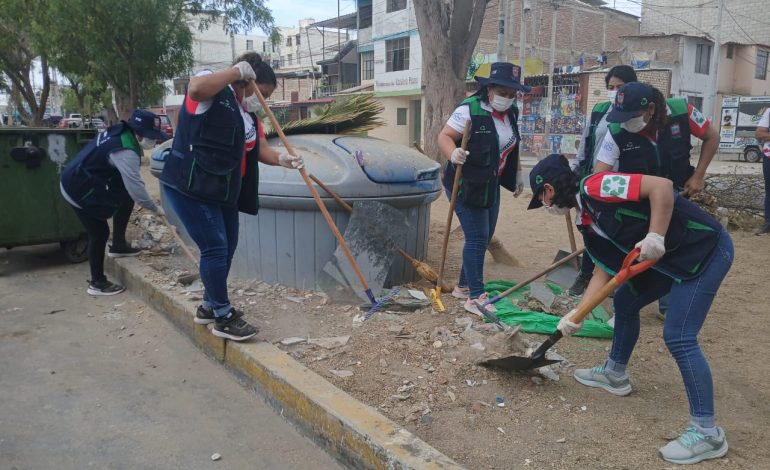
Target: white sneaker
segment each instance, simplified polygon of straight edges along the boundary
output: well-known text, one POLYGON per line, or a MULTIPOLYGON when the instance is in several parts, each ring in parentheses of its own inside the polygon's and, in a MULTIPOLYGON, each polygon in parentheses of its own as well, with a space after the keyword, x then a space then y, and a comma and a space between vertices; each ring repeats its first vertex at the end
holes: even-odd
POLYGON ((455 286, 451 294, 454 297, 460 299, 467 299, 469 296, 469 288, 467 287, 460 287, 459 285, 455 285, 455 286))
MULTIPOLYGON (((482 304, 488 300, 488 296, 486 292, 475 299, 468 298, 463 305, 465 310, 478 316, 483 319, 485 319, 485 317, 479 309, 475 302, 478 302, 482 304)), ((485 307, 485 308, 492 313, 496 313, 497 311, 494 305, 490 304, 485 307)))

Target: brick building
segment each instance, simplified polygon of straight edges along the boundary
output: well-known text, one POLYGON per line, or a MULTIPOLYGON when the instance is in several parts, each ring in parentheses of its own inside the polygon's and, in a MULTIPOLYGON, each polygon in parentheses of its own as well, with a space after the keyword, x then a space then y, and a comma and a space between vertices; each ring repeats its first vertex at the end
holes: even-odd
MULTIPOLYGON (((577 65, 582 53, 584 58, 584 68, 598 65, 596 59, 604 51, 612 63, 617 63, 617 57, 623 46, 623 36, 639 34, 639 17, 606 7, 594 6, 605 2, 570 0, 559 1, 555 10, 549 1, 510 0, 510 14, 505 21, 505 49, 507 58, 517 62, 520 48, 521 14, 521 2, 524 1, 525 58, 537 57, 547 65, 550 60, 551 27, 554 13, 556 16, 556 40, 555 67, 577 65)), ((491 0, 488 5, 477 48, 478 52, 492 54, 497 52, 499 0, 491 0)))

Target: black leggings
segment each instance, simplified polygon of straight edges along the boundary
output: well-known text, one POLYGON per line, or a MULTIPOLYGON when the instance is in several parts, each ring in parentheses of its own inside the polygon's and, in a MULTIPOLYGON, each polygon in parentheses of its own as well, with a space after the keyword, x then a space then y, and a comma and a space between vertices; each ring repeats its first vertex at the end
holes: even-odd
MULTIPOLYGON (((110 233, 109 227, 106 220, 100 219, 92 216, 82 209, 74 208, 77 215, 86 230, 88 237, 88 255, 91 274, 91 282, 101 282, 106 280, 104 273, 104 262, 105 250, 110 233)), ((134 207, 134 202, 127 194, 123 199, 120 206, 113 217, 113 246, 125 246, 127 243, 125 236, 126 229, 132 212, 134 207)))

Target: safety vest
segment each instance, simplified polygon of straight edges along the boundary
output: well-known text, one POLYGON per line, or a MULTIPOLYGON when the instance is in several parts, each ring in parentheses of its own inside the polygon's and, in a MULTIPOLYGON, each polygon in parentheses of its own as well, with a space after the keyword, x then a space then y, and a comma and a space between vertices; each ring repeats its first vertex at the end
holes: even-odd
POLYGON ((672 113, 667 118, 667 123, 663 129, 659 129, 656 142, 652 142, 642 134, 625 131, 618 123, 609 124, 609 129, 620 151, 618 171, 622 173, 651 175, 664 177, 673 181, 676 188, 682 188, 692 174, 694 170, 689 161, 691 146, 690 142, 689 111, 687 101, 681 98, 669 98, 667 104, 672 113))
POLYGON ((178 125, 171 151, 165 160, 161 181, 171 187, 198 200, 225 205, 235 205, 238 201, 241 185, 241 169, 245 138, 245 132, 239 104, 231 88, 227 86, 213 97, 211 106, 204 114, 190 114, 184 105, 179 110, 178 125))
MULTIPOLYGON (((655 270, 677 281, 698 277, 714 255, 722 230, 720 223, 689 200, 675 193, 673 212, 665 238, 666 253, 654 266, 655 270)), ((585 237, 586 249, 594 260, 613 274, 619 270, 626 255, 649 232, 650 212, 649 200, 614 203, 601 201, 590 197, 585 191, 585 185, 581 183, 580 195, 582 206, 590 215, 594 222, 609 239, 601 237, 585 226, 580 227, 589 236, 585 237)))
POLYGON ((119 170, 109 162, 109 157, 112 153, 122 150, 130 150, 134 152, 141 158, 142 152, 132 130, 123 120, 99 134, 76 155, 74 159, 65 166, 62 172, 61 184, 68 196, 86 212, 94 217, 106 220, 114 215, 120 204, 128 195, 119 170))
POLYGON ((610 108, 612 103, 609 101, 597 103, 592 110, 591 115, 588 136, 584 148, 584 159, 581 163, 580 171, 582 175, 590 175, 593 171, 594 151, 597 145, 596 138, 596 130, 599 124, 610 108))
MULTIPOLYGON (((512 192, 516 191, 516 174, 518 166, 520 143, 520 136, 517 123, 518 117, 518 110, 515 105, 510 107, 507 114, 517 141, 516 147, 508 156, 502 174, 498 176, 500 154, 498 136, 491 113, 483 109, 481 105, 481 98, 476 94, 464 100, 461 104, 469 106, 472 126, 467 148, 469 154, 463 168, 458 191, 458 199, 466 205, 475 207, 488 208, 494 204, 498 195, 498 184, 512 192)), ((444 172, 443 184, 445 188, 452 189, 455 172, 455 165, 448 160, 444 172)))

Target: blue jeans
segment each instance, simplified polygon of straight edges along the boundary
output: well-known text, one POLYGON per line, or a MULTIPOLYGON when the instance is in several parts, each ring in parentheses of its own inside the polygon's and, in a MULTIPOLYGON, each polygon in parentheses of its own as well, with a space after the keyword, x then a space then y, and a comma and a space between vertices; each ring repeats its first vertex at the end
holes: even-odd
MULTIPOLYGON (((464 232, 465 241, 463 249, 461 272, 457 286, 470 288, 470 298, 477 298, 484 293, 484 284, 483 280, 484 260, 489 241, 494 233, 499 213, 500 191, 498 186, 494 204, 489 208, 482 208, 465 205, 458 199, 455 206, 455 212, 464 232)), ((445 188, 447 197, 451 199, 451 190, 445 188)))
POLYGON ((238 240, 239 224, 239 216, 237 207, 203 202, 187 196, 165 185, 161 185, 165 197, 200 250, 200 277, 205 289, 203 300, 203 307, 213 309, 216 317, 227 315, 231 308, 228 296, 227 279, 238 240))
POLYGON ((734 251, 731 237, 723 230, 713 258, 698 277, 679 283, 667 279, 656 283, 640 295, 634 294, 627 283, 617 290, 614 297, 615 323, 612 348, 609 356, 608 367, 613 362, 625 366, 629 360, 639 336, 640 326, 640 309, 667 294, 669 298, 668 311, 664 322, 663 335, 667 347, 676 361, 683 379, 688 398, 691 417, 699 426, 714 427, 713 381, 708 363, 698 344, 697 337, 720 285, 732 265, 734 251))
POLYGON ((762 173, 765 178, 765 224, 770 224, 770 158, 766 157, 762 157, 762 173))

